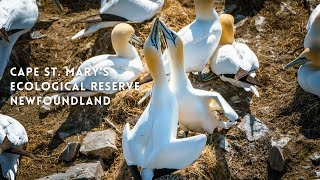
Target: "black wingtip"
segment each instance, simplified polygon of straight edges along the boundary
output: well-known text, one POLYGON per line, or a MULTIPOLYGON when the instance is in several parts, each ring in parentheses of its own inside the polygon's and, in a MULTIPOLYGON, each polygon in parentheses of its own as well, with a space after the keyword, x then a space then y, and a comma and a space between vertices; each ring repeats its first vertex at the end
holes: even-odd
POLYGON ((142 180, 142 178, 139 171, 137 166, 131 165, 133 166, 129 166, 130 171, 134 179, 135 180, 142 180))

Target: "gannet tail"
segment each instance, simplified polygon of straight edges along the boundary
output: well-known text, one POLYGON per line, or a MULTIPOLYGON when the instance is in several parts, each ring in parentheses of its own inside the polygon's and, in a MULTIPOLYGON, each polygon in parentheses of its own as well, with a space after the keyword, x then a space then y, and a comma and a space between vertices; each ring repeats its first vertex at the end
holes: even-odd
POLYGON ((0 154, 0 162, 2 173, 3 176, 8 179, 14 180, 16 176, 17 171, 19 163, 19 155, 7 153, 4 153, 0 154))

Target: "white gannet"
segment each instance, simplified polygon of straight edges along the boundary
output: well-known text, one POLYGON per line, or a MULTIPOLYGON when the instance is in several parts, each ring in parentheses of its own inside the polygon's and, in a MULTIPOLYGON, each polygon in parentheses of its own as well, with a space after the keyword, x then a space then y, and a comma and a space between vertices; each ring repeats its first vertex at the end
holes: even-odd
POLYGON ((16 120, 8 116, 0 114, 0 164, 2 172, 3 177, 10 180, 14 180, 15 178, 19 163, 19 159, 20 155, 27 156, 33 158, 35 157, 31 154, 20 148, 28 142, 28 138, 27 133, 24 127, 16 120))
MULTIPOLYGON (((37 21, 38 17, 38 7, 37 0, 1 0, 0 3, 0 63, 0 80, 2 77, 10 57, 11 52, 14 45, 21 35, 26 33, 31 30, 37 21)), ((57 10, 62 13, 63 11, 62 7, 59 0, 51 0, 57 10)))
MULTIPOLYGON (((221 26, 219 21, 219 17, 217 13, 213 8, 214 0, 194 0, 195 5, 196 19, 190 24, 181 29, 177 34, 181 37, 184 43, 184 52, 185 72, 198 72, 198 80, 201 81, 203 80, 202 72, 208 62, 213 55, 215 51, 218 46, 222 32, 221 26)), ((170 64, 167 50, 165 50, 163 54, 163 58, 165 70, 166 74, 170 74, 170 64)))
MULTIPOLYGON (((178 103, 176 98, 169 88, 161 58, 161 48, 159 36, 158 19, 155 22, 151 32, 145 43, 143 50, 148 67, 154 80, 153 93, 150 101, 147 107, 132 130, 130 130, 130 125, 127 123, 124 128, 122 139, 122 146, 126 162, 130 168, 137 166, 141 166, 141 175, 143 180, 149 180, 153 179, 155 169, 182 169, 187 167, 196 160, 198 159, 205 146, 206 140, 206 136, 202 134, 190 138, 176 139, 178 122, 178 103)), ((133 171, 132 175, 140 175, 133 171)))
POLYGON ((227 14, 223 14, 219 16, 222 27, 222 36, 220 40, 219 45, 216 51, 214 56, 212 57, 210 65, 213 72, 220 77, 222 81, 228 82, 235 86, 244 88, 246 91, 250 91, 254 93, 259 98, 259 93, 254 85, 263 86, 260 82, 255 79, 256 74, 255 71, 259 68, 259 64, 257 56, 254 53, 246 44, 235 42, 234 35, 234 16, 227 14))
POLYGON ((8 63, 13 46, 21 35, 31 30, 31 29, 35 24, 37 20, 38 16, 38 7, 35 0, 1 0, 0 3, 0 62, 0 79, 2 79, 2 76, 8 63))
POLYGON ((70 39, 75 39, 95 32, 100 29, 109 27, 113 27, 118 24, 122 22, 141 23, 154 17, 162 8, 164 4, 164 0, 101 0, 101 7, 98 15, 91 16, 87 18, 81 20, 75 23, 89 23, 86 28, 82 30, 70 39))
MULTIPOLYGON (((92 82, 108 82, 112 83, 121 82, 125 82, 130 83, 135 81, 139 77, 143 70, 142 62, 138 53, 135 47, 129 43, 132 41, 139 44, 143 44, 134 33, 135 32, 132 26, 128 24, 122 23, 114 27, 111 34, 112 45, 116 53, 115 55, 106 54, 93 57, 89 59, 82 63, 77 71, 83 72, 75 76, 70 83, 79 87, 81 86, 88 90, 84 92, 80 91, 72 92, 62 92, 57 95, 51 96, 52 99, 58 98, 60 96, 71 96, 84 97, 93 96, 100 93, 109 94, 117 93, 117 89, 112 89, 108 90, 104 89, 98 89, 94 92, 92 82), (89 69, 92 69, 90 76, 87 76, 85 72, 89 69)), ((43 110, 50 110, 52 106, 42 105, 43 110)))
POLYGON ((163 33, 167 43, 168 54, 170 63, 171 72, 169 85, 171 90, 177 98, 179 105, 179 124, 182 129, 186 132, 190 130, 201 133, 204 132, 211 134, 210 143, 212 143, 212 134, 215 128, 219 127, 224 128, 230 128, 235 122, 238 118, 237 113, 233 109, 220 94, 216 92, 212 92, 196 89, 194 89, 190 81, 186 75, 184 69, 184 45, 182 39, 179 35, 172 31, 163 24, 160 20, 160 27, 163 33), (231 122, 227 123, 219 120, 217 116, 217 112, 214 110, 219 110, 221 107, 226 116, 231 122))
POLYGON ((301 65, 298 71, 298 82, 302 89, 310 93, 320 96, 320 4, 313 12, 310 18, 307 26, 308 32, 305 38, 304 43, 305 49, 296 60, 292 61, 284 67, 287 68, 294 66, 301 65))

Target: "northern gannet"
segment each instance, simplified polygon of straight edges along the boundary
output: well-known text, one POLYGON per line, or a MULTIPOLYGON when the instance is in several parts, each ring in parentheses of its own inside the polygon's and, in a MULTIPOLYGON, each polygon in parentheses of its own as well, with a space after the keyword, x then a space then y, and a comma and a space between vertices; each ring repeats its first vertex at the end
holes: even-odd
POLYGON ((235 42, 234 35, 234 16, 227 14, 223 14, 219 16, 222 27, 222 36, 220 40, 219 45, 214 55, 211 60, 210 66, 212 71, 221 78, 222 81, 228 82, 235 86, 244 88, 246 91, 250 91, 254 93, 259 98, 259 92, 254 85, 263 86, 260 82, 255 79, 256 74, 255 71, 259 68, 259 64, 257 56, 254 53, 246 44, 235 42))
POLYGON ((16 120, 8 116, 0 114, 0 164, 1 166, 2 174, 6 179, 13 180, 15 179, 19 163, 19 159, 20 155, 27 156, 33 158, 35 157, 31 154, 20 148, 28 142, 28 138, 27 133, 24 127, 16 120))
POLYGON ((295 66, 301 65, 298 71, 298 82, 302 89, 310 93, 320 96, 320 36, 320 5, 319 5, 312 14, 310 18, 309 22, 307 26, 308 32, 305 38, 304 45, 306 48, 300 55, 297 59, 291 62, 284 67, 287 68, 295 66), (318 12, 315 14, 313 13, 318 12))
POLYGON ((113 27, 118 24, 122 22, 141 23, 154 17, 162 8, 164 4, 164 0, 101 0, 101 7, 98 15, 91 16, 87 18, 81 20, 75 23, 89 23, 86 28, 81 31, 71 38, 72 40, 95 32, 100 29, 109 27, 113 27))
MULTIPOLYGON (((237 113, 233 109, 220 94, 216 92, 212 92, 196 89, 194 89, 190 81, 186 75, 184 69, 184 45, 181 37, 176 33, 167 28, 165 24, 160 21, 160 27, 163 33, 167 43, 168 54, 170 63, 171 72, 169 85, 171 90, 177 98, 179 106, 179 126, 186 132, 189 130, 202 133, 205 132, 212 134, 215 128, 219 127, 224 128, 230 128, 235 122, 238 118, 237 113), (217 112, 214 110, 219 110, 221 107, 226 116, 231 122, 227 123, 219 120, 217 116, 217 112)), ((212 143, 212 135, 209 142, 212 143)))
MULTIPOLYGON (((92 82, 111 82, 109 83, 118 82, 133 82, 139 77, 143 70, 142 62, 138 53, 135 47, 129 43, 132 41, 139 44, 143 44, 134 33, 135 32, 132 26, 128 24, 122 23, 114 27, 111 34, 112 45, 116 53, 115 55, 106 54, 93 57, 87 60, 81 64, 78 70, 80 70, 82 75, 76 75, 70 83, 81 87, 80 82, 84 88, 89 91, 83 92, 80 91, 76 92, 63 92, 50 98, 54 99, 60 96, 69 96, 86 97, 93 96, 100 93, 107 94, 112 94, 118 91, 117 89, 103 90, 92 91, 92 82), (88 69, 94 69, 98 72, 89 76, 84 75, 88 69)), ((50 110, 52 106, 43 105, 41 110, 50 110)))
POLYGON ((21 35, 31 30, 31 29, 35 24, 37 20, 38 16, 38 7, 35 0, 1 0, 0 3, 0 62, 0 79, 2 79, 2 76, 8 63, 13 46, 21 35))
MULTIPOLYGON (((198 72, 198 79, 202 82, 202 72, 217 48, 219 43, 222 32, 222 29, 219 21, 219 17, 215 9, 213 9, 214 0, 194 0, 195 5, 196 19, 190 24, 181 29, 177 34, 181 37, 184 43, 184 52, 185 72, 198 72)), ((163 60, 166 74, 170 74, 170 64, 167 50, 165 50, 163 54, 163 60)))
MULTIPOLYGON (((169 88, 161 58, 161 46, 159 36, 159 22, 158 18, 155 22, 151 32, 145 43, 143 50, 148 67, 154 80, 153 93, 150 101, 147 107, 132 130, 130 130, 130 125, 127 123, 124 128, 122 139, 122 146, 125 159, 130 169, 132 169, 137 166, 141 166, 141 175, 143 180, 149 180, 153 179, 155 169, 182 169, 187 167, 200 157, 200 155, 205 146, 206 140, 206 136, 202 134, 190 138, 176 139, 178 122, 178 103, 176 98, 169 88)), ((140 176, 136 171, 132 171, 133 175, 140 176)))
MULTIPOLYGON (((38 18, 38 9, 37 0, 1 0, 0 3, 0 62, 0 80, 1 80, 4 72, 9 60, 12 49, 14 45, 21 35, 26 33, 31 30, 36 23, 38 18)), ((62 7, 59 0, 52 0, 55 7, 62 13, 62 7)))

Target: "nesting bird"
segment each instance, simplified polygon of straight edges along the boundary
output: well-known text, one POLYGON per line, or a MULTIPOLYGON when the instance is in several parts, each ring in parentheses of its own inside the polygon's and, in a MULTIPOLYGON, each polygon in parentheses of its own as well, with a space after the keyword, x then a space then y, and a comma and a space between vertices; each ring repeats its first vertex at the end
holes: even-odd
POLYGON ((37 20, 38 16, 38 7, 35 0, 1 0, 0 3, 0 62, 0 79, 2 79, 3 74, 8 63, 13 46, 21 35, 31 30, 31 29, 35 24, 37 20))
MULTIPOLYGON (((189 130, 202 133, 205 132, 212 134, 215 128, 219 127, 227 129, 231 127, 235 122, 239 118, 237 114, 233 109, 220 94, 216 92, 212 92, 196 89, 194 89, 190 81, 185 73, 184 66, 184 46, 182 38, 176 33, 168 28, 165 24, 160 21, 160 26, 165 37, 167 46, 171 72, 169 86, 171 90, 176 97, 178 101, 179 107, 179 126, 186 132, 189 130), (227 123, 219 120, 217 116, 217 112, 214 110, 219 110, 219 108, 223 110, 226 116, 231 122, 227 123)), ((209 142, 212 143, 212 137, 209 142)))
POLYGON ((219 45, 214 55, 211 60, 210 66, 212 71, 219 76, 222 81, 228 82, 235 86, 244 88, 246 91, 250 91, 254 93, 259 98, 259 93, 255 86, 264 86, 255 78, 256 74, 256 71, 259 67, 258 59, 254 53, 246 44, 242 43, 235 42, 234 33, 234 16, 227 14, 223 14, 219 16, 222 29, 222 35, 220 40, 219 45))
MULTIPOLYGON (((82 86, 88 91, 67 92, 63 92, 50 98, 54 99, 60 96, 69 96, 86 97, 93 96, 100 93, 107 94, 112 94, 118 91, 115 89, 98 89, 94 91, 92 86, 92 82, 108 82, 112 83, 121 82, 125 82, 130 83, 135 81, 139 77, 143 70, 142 62, 136 48, 129 42, 132 41, 136 43, 142 44, 138 37, 133 33, 135 32, 132 26, 128 24, 122 23, 115 26, 111 34, 112 45, 116 53, 115 55, 106 54, 93 57, 87 60, 80 65, 78 71, 83 72, 76 75, 70 83, 73 85, 82 86), (87 76, 86 71, 91 68, 91 74, 87 76)), ((50 110, 51 106, 44 105, 41 107, 45 110, 50 110)))
POLYGON ((123 22, 130 23, 141 23, 154 17, 162 8, 164 4, 164 0, 106 0, 101 0, 101 7, 98 15, 91 16, 87 18, 81 20, 75 23, 88 23, 85 29, 82 30, 70 39, 76 39, 83 36, 93 33, 100 29, 109 27, 113 27, 118 24, 123 22))
MULTIPOLYGON (((164 69, 161 58, 161 46, 159 36, 159 22, 157 18, 150 34, 145 43, 143 50, 148 67, 154 80, 153 93, 150 102, 139 119, 134 128, 130 130, 130 125, 126 124, 123 131, 122 142, 122 146, 125 159, 130 168, 132 169, 136 166, 141 166, 141 175, 143 180, 150 180, 154 178, 154 171, 158 169, 182 169, 187 167, 196 160, 198 159, 205 146, 206 140, 206 136, 202 134, 193 137, 181 139, 176 139, 178 122, 178 102, 174 94, 170 89, 167 82, 164 69)), ((137 176, 141 179, 140 175, 133 170, 133 175, 137 176)))
MULTIPOLYGON (((190 24, 181 29, 177 34, 181 37, 184 43, 184 64, 185 72, 198 72, 198 80, 202 81, 203 77, 202 72, 218 46, 222 31, 221 26, 219 22, 219 17, 217 13, 213 7, 214 0, 194 0, 195 5, 196 19, 190 24)), ((165 50, 163 54, 163 58, 165 70, 166 74, 170 74, 170 63, 169 59, 168 50, 165 50)))
POLYGON ((301 65, 298 71, 298 82, 302 89, 307 92, 320 96, 320 5, 318 5, 316 9, 315 9, 310 17, 307 27, 308 31, 304 41, 304 45, 306 49, 301 53, 299 57, 285 66, 285 68, 301 65))
POLYGON ((20 148, 27 143, 28 143, 28 138, 27 133, 24 127, 16 120, 8 116, 0 114, 0 163, 3 177, 10 180, 14 180, 15 179, 19 163, 19 159, 20 155, 27 156, 33 158, 35 157, 24 150, 20 148))

